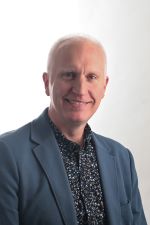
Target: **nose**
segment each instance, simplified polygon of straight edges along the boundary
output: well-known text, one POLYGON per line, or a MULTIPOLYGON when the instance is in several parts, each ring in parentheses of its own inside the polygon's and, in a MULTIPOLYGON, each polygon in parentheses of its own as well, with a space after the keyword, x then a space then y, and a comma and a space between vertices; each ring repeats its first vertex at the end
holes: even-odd
POLYGON ((87 93, 88 89, 88 85, 86 79, 83 77, 79 77, 77 78, 73 81, 73 85, 72 89, 73 93, 80 95, 85 95, 87 93))

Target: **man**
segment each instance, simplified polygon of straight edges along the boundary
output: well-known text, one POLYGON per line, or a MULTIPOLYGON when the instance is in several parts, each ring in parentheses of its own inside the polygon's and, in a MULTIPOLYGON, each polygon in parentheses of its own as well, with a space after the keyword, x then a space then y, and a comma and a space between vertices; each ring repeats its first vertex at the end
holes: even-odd
POLYGON ((65 37, 60 40, 54 45, 49 54, 47 72, 43 74, 43 79, 47 96, 50 96, 50 106, 36 119, 15 131, 5 134, 0 137, 0 225, 112 225, 146 225, 146 222, 138 188, 137 177, 131 152, 115 141, 99 135, 92 132, 88 124, 88 120, 96 111, 101 101, 104 96, 108 81, 108 77, 106 74, 106 58, 104 50, 100 43, 90 38, 81 36, 65 37))

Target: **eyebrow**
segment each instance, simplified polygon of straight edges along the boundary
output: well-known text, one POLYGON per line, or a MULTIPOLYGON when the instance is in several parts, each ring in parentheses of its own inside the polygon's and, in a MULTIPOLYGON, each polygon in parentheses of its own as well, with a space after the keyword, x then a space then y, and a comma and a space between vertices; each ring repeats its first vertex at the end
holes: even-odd
POLYGON ((69 71, 74 71, 72 72, 79 71, 77 70, 79 69, 74 66, 68 66, 70 67, 61 68, 59 69, 63 72, 64 70, 64 72, 69 71))
MULTIPOLYGON (((66 67, 65 68, 63 67, 59 69, 59 73, 72 72, 79 74, 81 72, 80 69, 79 69, 75 66, 70 66, 66 67)), ((93 69, 94 70, 89 70, 88 74, 94 74, 99 76, 103 73, 101 71, 97 71, 93 69)))

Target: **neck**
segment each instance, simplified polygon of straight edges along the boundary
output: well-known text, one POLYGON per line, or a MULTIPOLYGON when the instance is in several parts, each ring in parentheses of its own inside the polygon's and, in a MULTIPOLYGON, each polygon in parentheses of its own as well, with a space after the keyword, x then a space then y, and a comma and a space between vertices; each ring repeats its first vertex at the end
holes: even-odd
POLYGON ((84 129, 86 125, 84 122, 84 124, 78 123, 67 123, 66 121, 56 120, 54 115, 49 112, 48 110, 48 115, 52 121, 56 126, 63 134, 66 138, 74 142, 80 144, 78 145, 82 145, 83 143, 84 129))
POLYGON ((83 144, 84 132, 84 128, 86 127, 80 127, 76 128, 78 127, 73 128, 73 126, 71 129, 66 127, 64 130, 60 129, 62 133, 63 133, 66 138, 74 142, 80 144, 78 145, 82 145, 83 144))

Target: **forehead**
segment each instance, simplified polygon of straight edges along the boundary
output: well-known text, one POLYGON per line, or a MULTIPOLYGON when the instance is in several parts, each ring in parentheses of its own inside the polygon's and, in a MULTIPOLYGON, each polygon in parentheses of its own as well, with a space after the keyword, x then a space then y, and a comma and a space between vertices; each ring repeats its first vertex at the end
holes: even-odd
POLYGON ((87 41, 76 41, 69 43, 65 43, 58 47, 55 53, 55 57, 54 59, 55 63, 54 63, 56 67, 59 66, 70 66, 76 64, 75 66, 77 65, 81 65, 85 64, 86 66, 89 65, 95 65, 104 66, 105 62, 105 55, 103 49, 97 44, 87 41))

